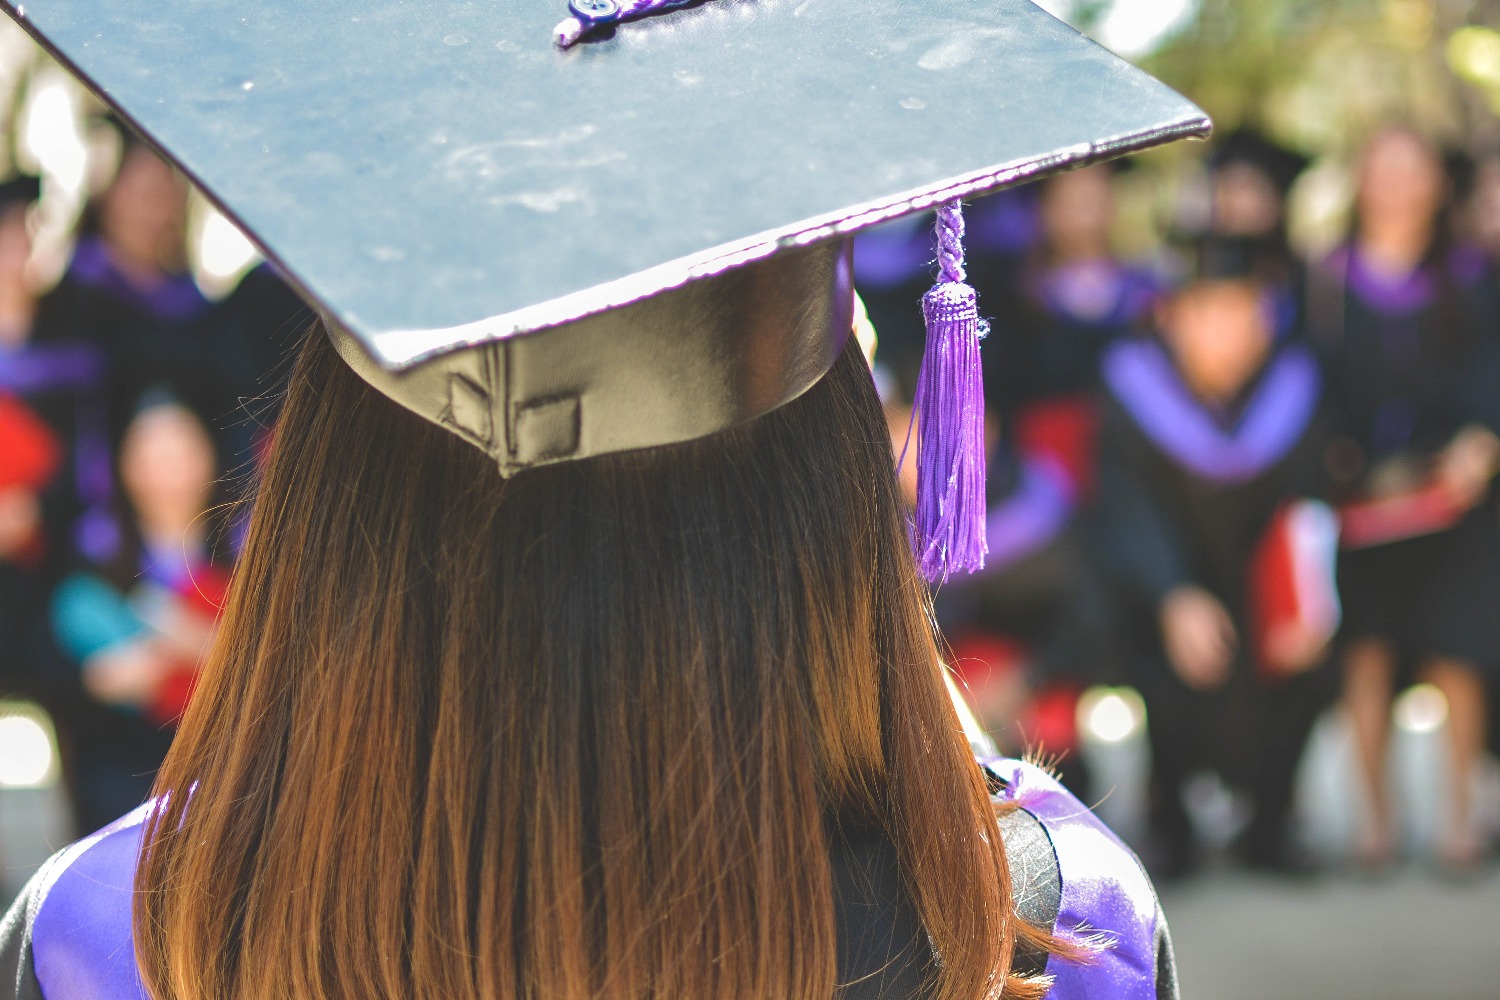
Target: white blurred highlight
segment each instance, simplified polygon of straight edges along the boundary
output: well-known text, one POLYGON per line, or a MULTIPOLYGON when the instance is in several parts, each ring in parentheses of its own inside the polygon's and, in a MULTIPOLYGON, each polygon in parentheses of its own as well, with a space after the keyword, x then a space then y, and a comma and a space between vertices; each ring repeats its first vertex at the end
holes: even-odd
MULTIPOLYGON (((1187 27, 1197 15, 1201 0, 1112 0, 1099 14, 1092 25, 1084 25, 1095 40, 1123 57, 1137 59, 1151 54, 1178 32, 1187 27)), ((1079 0, 1033 0, 1037 5, 1060 19, 1078 26, 1078 19, 1085 5, 1079 0)))
POLYGON ((1145 724, 1145 707, 1140 695, 1131 688, 1093 687, 1084 692, 1079 701, 1077 709, 1077 727, 1094 741, 1110 744, 1122 743, 1139 733, 1145 724))
POLYGON ((1394 721, 1399 730, 1414 734, 1429 734, 1440 730, 1447 722, 1449 711, 1447 699, 1437 687, 1426 683, 1413 686, 1397 699, 1394 706, 1394 721))
POLYGON ((223 294, 233 288, 243 274, 260 259, 256 248, 238 227, 217 209, 195 195, 194 215, 195 223, 190 241, 195 263, 195 278, 205 293, 213 297, 223 294))
POLYGON ((53 783, 57 776, 57 760, 56 741, 48 717, 35 705, 19 702, 0 702, 0 788, 43 788, 53 783))

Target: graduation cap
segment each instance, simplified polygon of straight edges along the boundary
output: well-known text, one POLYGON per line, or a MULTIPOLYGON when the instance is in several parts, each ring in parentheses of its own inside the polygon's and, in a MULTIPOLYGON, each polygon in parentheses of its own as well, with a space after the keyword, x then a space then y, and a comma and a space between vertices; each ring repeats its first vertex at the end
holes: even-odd
POLYGON ((41 195, 41 182, 39 177, 25 174, 16 174, 0 182, 0 211, 15 205, 27 206, 38 200, 41 195))
POLYGON ((1284 197, 1310 162, 1307 158, 1272 141, 1260 132, 1248 127, 1240 127, 1218 141, 1209 161, 1212 169, 1217 171, 1233 165, 1247 165, 1264 174, 1284 197))
MULTIPOLYGON (((947 209, 943 277, 962 275, 957 200, 1209 129, 1201 110, 1024 0, 710 0, 684 6, 652 0, 537 0, 419 3, 396 0, 157 0, 149 4, 99 0, 0 0, 0 5, 178 164, 319 307, 342 356, 378 390, 484 449, 507 475, 535 465, 690 440, 751 420, 798 396, 825 374, 849 333, 852 297, 847 236, 882 221, 942 205, 947 209)), ((950 287, 935 323, 973 305, 950 287)), ((949 495, 938 520, 955 516, 949 495)))
POLYGON ((1184 252, 1191 262, 1190 280, 1198 282, 1270 282, 1276 273, 1267 261, 1268 254, 1265 248, 1265 241, 1250 237, 1207 235, 1193 242, 1184 252))

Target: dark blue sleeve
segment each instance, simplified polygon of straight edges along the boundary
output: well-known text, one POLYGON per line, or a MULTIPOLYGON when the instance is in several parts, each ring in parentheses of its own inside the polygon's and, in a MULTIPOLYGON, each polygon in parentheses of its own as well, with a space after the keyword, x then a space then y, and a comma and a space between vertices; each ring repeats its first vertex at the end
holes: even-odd
POLYGON ((50 858, 24 887, 0 922, 0 1000, 44 1000, 35 974, 32 958, 32 939, 36 916, 45 897, 45 887, 50 884, 61 857, 61 853, 50 858))

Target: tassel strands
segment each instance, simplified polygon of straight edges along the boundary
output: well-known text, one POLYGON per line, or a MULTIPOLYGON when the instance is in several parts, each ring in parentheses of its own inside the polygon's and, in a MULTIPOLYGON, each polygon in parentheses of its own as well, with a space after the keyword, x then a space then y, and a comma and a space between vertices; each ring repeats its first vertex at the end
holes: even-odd
POLYGON ((923 300, 926 340, 916 391, 914 418, 918 426, 917 502, 913 527, 913 546, 921 572, 932 583, 944 583, 953 571, 983 569, 987 549, 986 532, 984 393, 979 341, 988 333, 988 325, 978 317, 976 291, 966 283, 963 246, 964 224, 959 201, 942 204, 937 213, 939 279, 923 300))

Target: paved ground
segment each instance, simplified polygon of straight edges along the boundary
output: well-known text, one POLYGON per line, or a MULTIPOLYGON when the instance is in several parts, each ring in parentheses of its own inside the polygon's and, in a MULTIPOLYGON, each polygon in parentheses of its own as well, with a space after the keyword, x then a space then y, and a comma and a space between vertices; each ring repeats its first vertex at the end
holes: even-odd
MULTIPOLYGON (((1294 883, 1220 870, 1163 891, 1163 902, 1173 931, 1185 998, 1200 1000, 1500 1000, 1500 864, 1464 881, 1440 878, 1422 859, 1430 856, 1446 812, 1444 733, 1396 733, 1391 778, 1396 801, 1403 804, 1401 828, 1406 852, 1414 860, 1381 880, 1334 873, 1309 883, 1294 883)), ((1335 713, 1320 722, 1303 763, 1299 795, 1299 831, 1306 846, 1329 860, 1335 873, 1361 813, 1349 734, 1335 713)), ((1129 743, 1089 749, 1091 761, 1115 791, 1099 808, 1117 828, 1128 832, 1139 828, 1145 748, 1129 743)), ((1234 808, 1206 793, 1202 810, 1206 839, 1224 839, 1228 831, 1212 829, 1232 822, 1234 808)), ((1496 829, 1496 765, 1492 762, 1478 789, 1489 829, 1496 829)))
POLYGON ((1413 868, 1377 882, 1335 877, 1305 887, 1256 880, 1229 873, 1211 875, 1164 893, 1164 904, 1173 932, 1185 996, 1190 1000, 1303 1000, 1495 1000, 1500 997, 1500 872, 1492 871, 1463 885, 1444 882, 1413 868))

